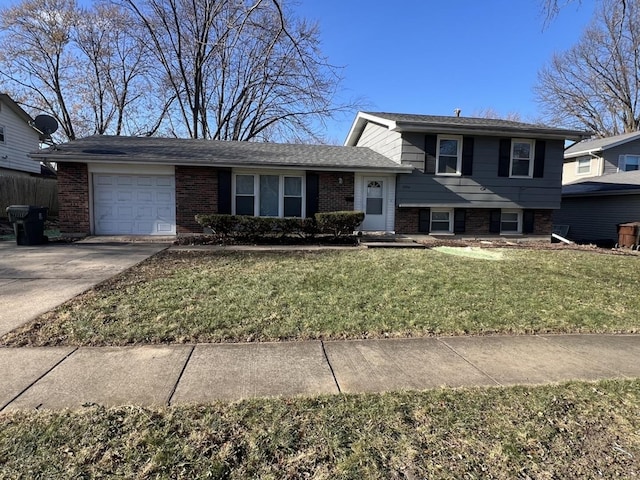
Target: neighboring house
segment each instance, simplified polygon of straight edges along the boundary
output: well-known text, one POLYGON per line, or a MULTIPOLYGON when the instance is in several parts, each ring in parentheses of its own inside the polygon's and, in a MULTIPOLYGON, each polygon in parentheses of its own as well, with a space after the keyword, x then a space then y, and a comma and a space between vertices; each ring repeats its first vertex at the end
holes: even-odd
POLYGON ((202 228, 194 219, 195 214, 216 213, 284 217, 311 217, 317 212, 364 209, 362 191, 354 186, 363 184, 365 178, 394 178, 396 174, 411 172, 411 167, 403 166, 368 148, 354 147, 240 142, 144 137, 93 136, 49 148, 32 154, 33 158, 57 162, 59 197, 59 226, 62 233, 85 235, 168 235, 202 233, 202 228))
POLYGON ((504 120, 459 117, 360 112, 354 122, 344 145, 368 147, 388 157, 397 164, 412 167, 412 172, 406 175, 364 176, 362 186, 366 217, 387 217, 374 227, 389 230, 392 224, 398 233, 422 233, 434 235, 455 235, 478 238, 502 235, 512 238, 521 236, 550 238, 552 230, 552 212, 560 207, 562 166, 565 139, 580 140, 587 132, 554 128, 504 120))
POLYGON ((595 178, 585 179, 562 187, 562 202, 561 209, 554 214, 554 224, 569 226, 567 237, 580 243, 590 243, 606 246, 611 246, 616 243, 618 238, 617 224, 640 221, 640 170, 610 174, 595 178))
POLYGON ((6 94, 0 93, 0 175, 26 175, 41 174, 41 165, 29 158, 29 153, 38 149, 41 134, 33 125, 33 119, 16 103, 6 94))
POLYGON ((563 178, 563 184, 567 184, 587 178, 621 172, 638 170, 640 163, 640 132, 634 132, 605 138, 584 140, 573 145, 566 150, 564 155, 563 178))

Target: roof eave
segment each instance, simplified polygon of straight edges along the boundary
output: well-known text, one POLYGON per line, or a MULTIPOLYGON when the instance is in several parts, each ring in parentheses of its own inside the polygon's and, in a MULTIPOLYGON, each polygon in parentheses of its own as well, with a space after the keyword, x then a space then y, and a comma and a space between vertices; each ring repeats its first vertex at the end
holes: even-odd
POLYGON ((640 187, 636 189, 609 190, 601 190, 589 192, 571 193, 562 193, 561 196, 564 197, 581 197, 602 196, 606 196, 613 195, 617 196, 622 195, 640 195, 640 187))
POLYGON ((362 112, 358 112, 351 127, 343 145, 346 146, 357 146, 358 141, 364 130, 364 129, 369 122, 375 123, 386 127, 391 130, 395 128, 396 122, 374 115, 362 112))
POLYGON ((112 156, 94 155, 89 158, 85 155, 53 155, 40 152, 33 152, 28 155, 35 160, 47 160, 55 162, 84 163, 97 163, 120 164, 124 163, 132 165, 151 165, 149 164, 184 166, 199 166, 221 168, 244 168, 289 170, 294 169, 303 170, 326 171, 365 172, 410 173, 413 168, 409 166, 357 166, 281 163, 262 163, 252 162, 242 163, 208 162, 173 159, 166 161, 161 161, 151 158, 143 158, 131 159, 125 155, 116 157, 112 156))
POLYGON ((389 130, 400 132, 439 133, 450 133, 452 134, 469 133, 492 136, 499 136, 507 134, 514 136, 527 137, 532 136, 538 138, 562 140, 582 140, 587 134, 581 131, 540 128, 538 129, 534 128, 525 130, 514 127, 493 127, 466 125, 434 124, 428 125, 410 122, 395 122, 395 127, 389 130))

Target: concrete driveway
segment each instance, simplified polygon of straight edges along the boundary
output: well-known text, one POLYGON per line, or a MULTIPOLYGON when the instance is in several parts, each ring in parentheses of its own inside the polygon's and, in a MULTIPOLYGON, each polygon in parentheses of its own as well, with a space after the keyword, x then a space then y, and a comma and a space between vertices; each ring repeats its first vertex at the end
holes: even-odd
POLYGON ((105 280, 144 260, 150 256, 168 247, 168 244, 141 243, 85 243, 59 244, 55 243, 38 246, 17 246, 15 242, 0 241, 0 336, 18 327, 105 280))

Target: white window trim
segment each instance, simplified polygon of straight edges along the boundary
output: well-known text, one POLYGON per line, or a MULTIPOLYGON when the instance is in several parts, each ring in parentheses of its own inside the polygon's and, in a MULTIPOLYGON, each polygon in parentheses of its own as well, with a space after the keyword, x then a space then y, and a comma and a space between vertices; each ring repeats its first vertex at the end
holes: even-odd
POLYGON ((429 227, 429 233, 435 235, 444 235, 453 234, 454 218, 454 209, 438 208, 430 208, 429 227), (446 211, 449 215, 449 227, 447 231, 439 230, 435 230, 437 231, 432 230, 433 218, 433 213, 441 213, 446 211))
POLYGON ((501 209, 500 230, 500 235, 522 235, 523 211, 520 209, 501 209), (517 222, 518 224, 516 232, 512 231, 502 231, 502 222, 503 224, 502 215, 503 213, 517 213, 517 222))
POLYGON ((509 175, 512 178, 532 178, 533 174, 535 158, 535 140, 530 139, 526 139, 514 138, 511 142, 510 156, 509 175), (529 170, 528 175, 515 175, 512 173, 513 169, 514 155, 513 157, 515 143, 526 143, 530 144, 530 149, 529 170))
MULTIPOLYGON (((618 172, 624 172, 626 171, 627 157, 640 157, 640 155, 630 154, 624 154, 626 155, 621 155, 619 156, 617 173, 618 172)), ((640 169, 640 159, 639 161, 639 171, 640 169)))
POLYGON ((461 176, 462 158, 462 152, 463 136, 453 135, 438 135, 437 139, 436 150, 436 169, 435 174, 438 176, 461 176), (458 143, 457 156, 456 173, 439 173, 440 151, 440 144, 441 140, 456 140, 458 143))
POLYGON ((253 192, 254 202, 254 216, 260 217, 260 175, 271 175, 279 177, 278 217, 264 217, 267 218, 284 218, 284 177, 297 177, 301 178, 301 217, 289 217, 292 218, 306 218, 306 176, 304 172, 281 171, 247 171, 239 170, 233 172, 232 179, 232 214, 236 215, 236 177, 239 175, 249 175, 253 176, 254 182, 254 188, 253 192))
POLYGON ((591 170, 592 158, 578 158, 576 162, 576 175, 587 175, 591 174, 591 170), (583 161, 588 161, 588 167, 589 167, 587 172, 580 172, 580 162, 583 161))

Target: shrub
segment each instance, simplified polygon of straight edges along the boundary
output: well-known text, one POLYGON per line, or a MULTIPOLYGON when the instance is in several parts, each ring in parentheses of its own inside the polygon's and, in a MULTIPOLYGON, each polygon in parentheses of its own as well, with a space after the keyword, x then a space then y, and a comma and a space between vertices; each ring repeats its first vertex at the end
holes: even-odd
POLYGON ((358 211, 337 211, 335 212, 316 213, 315 217, 318 228, 321 233, 329 233, 337 237, 344 235, 351 235, 363 221, 365 216, 364 212, 358 211))
POLYGON ((211 214, 207 215, 196 215, 195 220, 204 227, 210 228, 213 232, 223 237, 232 237, 254 239, 270 235, 276 235, 283 236, 288 235, 313 236, 317 231, 314 219, 261 217, 218 214, 211 214))

